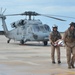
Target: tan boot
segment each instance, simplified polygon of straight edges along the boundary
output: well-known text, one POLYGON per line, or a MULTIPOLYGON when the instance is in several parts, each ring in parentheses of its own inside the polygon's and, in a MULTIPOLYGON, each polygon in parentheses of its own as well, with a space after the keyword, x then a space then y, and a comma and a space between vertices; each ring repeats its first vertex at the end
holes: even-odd
POLYGON ((71 64, 68 64, 68 69, 71 69, 71 64))
POLYGON ((75 65, 71 63, 72 68, 75 68, 74 66, 75 65))

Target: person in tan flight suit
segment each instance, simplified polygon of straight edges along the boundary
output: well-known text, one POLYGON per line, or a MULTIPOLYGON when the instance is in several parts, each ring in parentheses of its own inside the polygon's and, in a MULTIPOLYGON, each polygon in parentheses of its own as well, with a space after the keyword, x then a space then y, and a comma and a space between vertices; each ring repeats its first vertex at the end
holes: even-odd
POLYGON ((68 67, 69 69, 74 68, 74 64, 75 56, 75 23, 73 21, 72 23, 71 21, 70 26, 65 32, 63 38, 66 48, 66 52, 67 58, 68 67))
POLYGON ((51 55, 52 63, 55 64, 56 63, 55 60, 55 48, 57 51, 57 59, 59 65, 61 63, 60 58, 60 47, 54 43, 56 42, 56 41, 62 38, 59 32, 57 31, 58 27, 58 26, 55 25, 51 28, 53 28, 53 30, 50 34, 50 38, 51 46, 51 55))

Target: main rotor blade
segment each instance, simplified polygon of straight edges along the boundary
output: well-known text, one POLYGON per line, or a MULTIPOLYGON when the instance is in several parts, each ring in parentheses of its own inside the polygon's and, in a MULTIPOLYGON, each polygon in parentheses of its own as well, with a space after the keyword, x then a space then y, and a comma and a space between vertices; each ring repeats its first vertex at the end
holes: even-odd
POLYGON ((18 14, 14 14, 4 15, 7 16, 11 16, 22 15, 31 16, 35 16, 40 15, 38 13, 30 11, 29 11, 27 12, 26 12, 18 14))
POLYGON ((45 16, 51 18, 62 21, 66 21, 66 20, 54 17, 42 14, 39 15, 45 16))
POLYGON ((30 17, 33 16, 38 16, 39 15, 51 18, 62 21, 66 21, 66 20, 58 18, 51 16, 46 15, 37 13, 35 12, 30 11, 26 11, 26 12, 18 14, 14 14, 4 15, 7 16, 12 16, 25 15, 30 17))
POLYGON ((49 14, 52 16, 62 17, 66 18, 70 18, 75 19, 75 17, 67 16, 55 15, 53 15, 49 14))
POLYGON ((20 14, 11 14, 7 15, 3 15, 6 16, 11 16, 22 15, 20 14))

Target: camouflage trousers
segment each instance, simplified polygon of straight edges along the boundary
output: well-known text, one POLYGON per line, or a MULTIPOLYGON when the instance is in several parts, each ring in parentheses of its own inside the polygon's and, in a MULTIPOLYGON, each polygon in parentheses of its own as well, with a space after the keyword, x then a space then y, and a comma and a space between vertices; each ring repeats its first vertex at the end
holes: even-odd
POLYGON ((55 51, 57 51, 57 61, 60 61, 60 47, 59 46, 55 46, 51 45, 51 57, 52 61, 55 61, 55 51))
POLYGON ((66 50, 67 62, 67 63, 70 68, 71 64, 75 65, 74 64, 75 58, 75 45, 74 47, 70 47, 66 46, 66 50))

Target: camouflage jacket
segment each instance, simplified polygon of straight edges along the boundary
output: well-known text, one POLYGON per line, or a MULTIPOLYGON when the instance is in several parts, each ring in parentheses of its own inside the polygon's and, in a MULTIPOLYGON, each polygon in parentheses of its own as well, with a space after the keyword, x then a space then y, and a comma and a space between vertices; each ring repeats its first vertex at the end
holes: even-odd
POLYGON ((65 44, 71 46, 71 45, 74 46, 75 44, 75 30, 71 31, 69 27, 65 32, 63 38, 65 44))
POLYGON ((50 34, 50 41, 54 43, 55 42, 59 39, 61 39, 62 38, 59 32, 58 31, 54 32, 56 31, 52 31, 50 34))

